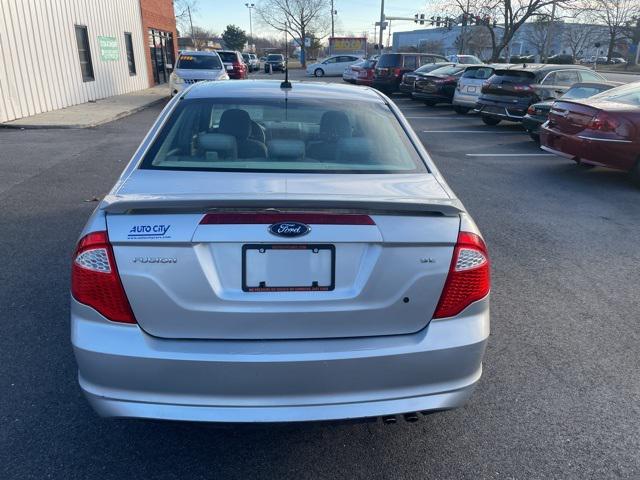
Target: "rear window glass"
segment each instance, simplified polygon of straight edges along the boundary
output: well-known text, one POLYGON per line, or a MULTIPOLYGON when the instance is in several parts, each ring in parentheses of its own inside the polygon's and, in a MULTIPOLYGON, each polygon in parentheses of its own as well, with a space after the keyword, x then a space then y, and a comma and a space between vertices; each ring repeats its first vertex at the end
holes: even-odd
POLYGON ((455 66, 445 66, 440 68, 439 68, 432 71, 431 73, 435 75, 454 75, 464 70, 465 67, 455 66))
POLYGON ((526 71, 508 70, 496 70, 493 75, 491 81, 502 80, 503 82, 522 83, 533 83, 535 79, 535 74, 531 72, 526 71))
POLYGON ((608 89, 608 87, 582 86, 577 86, 569 89, 561 98, 566 99, 578 99, 587 98, 602 92, 608 89))
POLYGON ((416 70, 416 72, 421 73, 427 73, 447 66, 449 65, 445 64, 431 63, 433 64, 428 64, 421 67, 416 70))
POLYGON ((614 88, 605 92, 603 92, 593 97, 602 100, 622 103, 631 105, 640 106, 640 83, 636 82, 635 83, 629 84, 614 88))
POLYGON ((475 68, 471 67, 466 69, 461 78, 476 79, 487 79, 493 74, 494 70, 488 67, 483 67, 475 68))
POLYGON ((234 52, 218 52, 219 55, 223 62, 236 62, 238 58, 237 59, 237 54, 234 52))
POLYGON ((401 173, 426 171, 426 167, 397 119, 385 104, 374 102, 329 101, 325 99, 300 100, 226 99, 185 99, 177 106, 144 158, 141 169, 277 172, 337 173, 401 173))
POLYGON ((279 54, 269 54, 267 58, 268 61, 279 61, 284 60, 284 59, 283 55, 279 54))
POLYGON ((177 63, 176 68, 181 69, 220 69, 222 66, 219 57, 212 55, 180 55, 177 63))
POLYGON ((382 68, 397 67, 401 66, 402 60, 402 56, 399 54, 384 54, 380 56, 377 66, 378 67, 382 68))

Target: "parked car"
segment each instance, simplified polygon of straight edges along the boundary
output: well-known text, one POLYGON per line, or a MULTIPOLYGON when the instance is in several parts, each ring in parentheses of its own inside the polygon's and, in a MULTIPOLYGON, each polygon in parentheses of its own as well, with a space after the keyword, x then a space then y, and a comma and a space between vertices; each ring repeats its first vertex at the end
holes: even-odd
POLYGON ((258 71, 260 70, 260 63, 256 55, 251 53, 243 53, 242 56, 245 63, 248 67, 249 72, 258 71))
POLYGON ((575 64, 574 59, 572 55, 566 54, 554 54, 556 55, 549 56, 546 61, 547 64, 575 64))
POLYGON ((402 80, 399 86, 399 92, 411 96, 414 90, 415 82, 418 78, 424 77, 434 70, 447 66, 452 66, 456 63, 433 63, 424 65, 413 72, 410 72, 403 75, 402 80))
POLYGON ((362 60, 350 65, 345 68, 342 76, 344 81, 350 83, 355 84, 360 70, 364 66, 367 61, 365 60, 362 60))
POLYGON ((562 99, 555 102, 550 111, 548 121, 541 126, 540 133, 541 149, 572 160, 577 163, 592 166, 601 166, 628 172, 635 183, 640 187, 640 81, 614 88, 586 99, 566 100, 562 99))
POLYGON ((457 64, 455 65, 442 67, 416 79, 412 96, 413 99, 423 100, 426 105, 430 106, 434 106, 439 103, 451 103, 458 80, 467 66, 457 64))
POLYGON ((227 50, 218 50, 217 52, 226 68, 228 74, 231 79, 246 79, 248 76, 248 68, 245 64, 241 54, 237 51, 227 50))
POLYGON ((358 72, 358 75, 356 79, 356 84, 358 85, 371 86, 372 84, 375 67, 377 63, 377 59, 368 59, 362 66, 358 72))
POLYGON ((509 57, 509 61, 507 62, 506 59, 502 58, 500 62, 497 63, 508 63, 514 64, 518 63, 523 64, 532 64, 536 62, 535 56, 531 55, 513 55, 509 57))
POLYGON ((228 80, 229 77, 219 56, 216 52, 192 51, 182 51, 178 57, 175 70, 171 73, 169 81, 171 96, 178 94, 185 88, 194 83, 207 80, 228 80))
POLYGON ((388 94, 398 91, 403 74, 411 72, 424 65, 441 62, 448 63, 447 59, 441 55, 433 54, 405 53, 385 53, 380 56, 374 74, 373 87, 388 94))
POLYGON ((612 57, 611 60, 614 64, 626 64, 627 62, 627 60, 621 57, 612 57))
POLYGON ((482 361, 490 331, 490 260, 482 236, 455 193, 449 188, 400 110, 372 89, 308 82, 294 83, 292 89, 281 89, 279 82, 257 80, 252 82, 206 82, 196 85, 166 106, 110 193, 98 205, 82 232, 72 261, 70 312, 71 340, 78 366, 80 387, 95 410, 102 416, 209 422, 280 422, 329 420, 431 412, 460 407, 469 398, 482 373, 482 361))
MULTIPOLYGON (((549 112, 555 100, 547 100, 545 101, 536 103, 529 106, 526 114, 522 121, 523 126, 534 141, 539 142, 539 129, 542 124, 547 121, 549 112)), ((620 85, 620 83, 614 82, 599 83, 591 82, 581 82, 571 86, 558 100, 575 100, 587 98, 620 85)))
POLYGON ((312 75, 316 77, 331 76, 338 76, 342 75, 345 69, 351 65, 356 63, 362 61, 362 58, 352 55, 335 55, 315 63, 309 64, 306 69, 307 75, 312 75))
POLYGON ((476 107, 479 112, 484 123, 490 125, 495 125, 504 120, 519 122, 523 119, 530 105, 544 100, 557 98, 566 92, 571 85, 578 82, 602 82, 607 81, 604 77, 586 67, 543 64, 529 64, 496 69, 493 75, 483 85, 476 107))
POLYGON ((270 67, 273 72, 277 71, 284 72, 287 67, 284 55, 280 54, 269 54, 266 58, 264 65, 264 72, 268 74, 270 67))
POLYGON ((470 64, 468 65, 477 64, 484 64, 484 62, 475 55, 450 55, 446 57, 450 62, 460 64, 470 64))
POLYGON ((452 102, 455 113, 465 114, 475 107, 481 92, 482 86, 487 79, 493 74, 496 68, 505 68, 505 65, 470 65, 465 70, 460 77, 457 83, 452 102))

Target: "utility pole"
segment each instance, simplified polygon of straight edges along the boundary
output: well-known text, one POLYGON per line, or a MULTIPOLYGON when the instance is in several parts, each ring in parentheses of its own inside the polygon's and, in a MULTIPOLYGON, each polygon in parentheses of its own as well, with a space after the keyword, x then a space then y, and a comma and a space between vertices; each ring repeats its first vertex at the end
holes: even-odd
POLYGON ((544 53, 544 62, 546 62, 548 57, 548 53, 550 44, 552 30, 555 17, 556 2, 554 0, 552 3, 552 8, 550 20, 547 30, 547 33, 545 41, 543 55, 544 53))
POLYGON ((380 20, 379 41, 380 53, 384 52, 383 51, 383 39, 384 23, 385 19, 384 8, 384 0, 381 0, 381 7, 380 20))
POLYGON ((190 26, 191 32, 191 36, 192 42, 194 43, 194 47, 195 49, 195 45, 194 32, 192 18, 191 13, 190 6, 187 6, 187 11, 188 11, 190 26))
MULTIPOLYGON (((335 38, 334 25, 334 16, 335 12, 334 5, 334 0, 331 0, 331 38, 335 38)), ((329 43, 329 52, 331 56, 333 53, 333 48, 331 40, 329 43)))
POLYGON ((391 29, 391 20, 389 20, 388 24, 388 28, 387 45, 387 49, 390 49, 390 45, 391 29))
POLYGON ((249 51, 253 52, 252 43, 251 43, 253 39, 252 28, 252 9, 256 7, 254 3, 245 3, 245 8, 246 6, 249 10, 250 30, 249 51))
POLYGON ((466 29, 469 19, 470 0, 467 0, 466 9, 466 10, 463 14, 463 22, 461 32, 461 41, 460 54, 464 54, 464 48, 466 32, 466 29))

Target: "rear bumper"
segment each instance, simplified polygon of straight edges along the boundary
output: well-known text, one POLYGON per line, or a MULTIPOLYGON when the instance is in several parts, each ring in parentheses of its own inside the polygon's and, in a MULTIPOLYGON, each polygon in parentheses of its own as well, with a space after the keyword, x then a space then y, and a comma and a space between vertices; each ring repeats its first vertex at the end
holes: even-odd
POLYGON ((455 105, 467 107, 472 108, 476 107, 477 101, 480 95, 465 94, 460 92, 456 90, 453 99, 452 104, 455 105))
POLYGON ((523 117, 521 121, 524 128, 531 134, 540 134, 540 127, 547 119, 540 119, 536 117, 527 114, 523 117))
POLYGON ((399 87, 400 83, 400 79, 391 76, 385 78, 383 77, 377 77, 373 79, 372 84, 373 87, 382 91, 393 92, 397 91, 399 87))
POLYGON ((526 114, 528 106, 522 108, 522 107, 513 105, 487 104, 478 102, 476 105, 476 110, 483 116, 504 120, 519 122, 523 119, 526 114))
POLYGON ((137 326, 113 324, 88 307, 72 300, 72 342, 79 368, 80 386, 93 407, 100 415, 110 417, 132 417, 213 422, 279 422, 345 419, 454 408, 465 404, 481 374, 481 362, 489 332, 489 314, 488 299, 477 302, 456 318, 432 321, 428 327, 414 334, 371 338, 289 341, 224 341, 166 340, 149 336, 137 326))
POLYGON ((413 85, 409 85, 404 83, 400 83, 398 88, 400 92, 406 94, 410 95, 413 91, 413 85))
POLYGON ((420 100, 425 100, 436 101, 440 103, 451 103, 452 99, 451 97, 445 94, 440 93, 436 92, 430 93, 415 91, 412 94, 412 98, 420 100))

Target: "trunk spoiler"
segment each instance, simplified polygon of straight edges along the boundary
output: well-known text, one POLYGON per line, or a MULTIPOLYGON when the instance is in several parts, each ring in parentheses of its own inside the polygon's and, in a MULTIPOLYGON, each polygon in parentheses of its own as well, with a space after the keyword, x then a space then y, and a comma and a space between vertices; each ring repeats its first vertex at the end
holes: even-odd
POLYGON ((259 196, 235 195, 212 196, 160 195, 106 195, 99 208, 107 213, 117 214, 136 213, 153 213, 204 212, 217 209, 242 208, 268 209, 287 208, 334 209, 344 209, 393 214, 406 214, 456 216, 464 212, 464 208, 459 200, 453 200, 446 198, 424 199, 413 197, 374 197, 363 197, 335 195, 327 199, 319 199, 301 195, 273 195, 263 194, 259 196))

